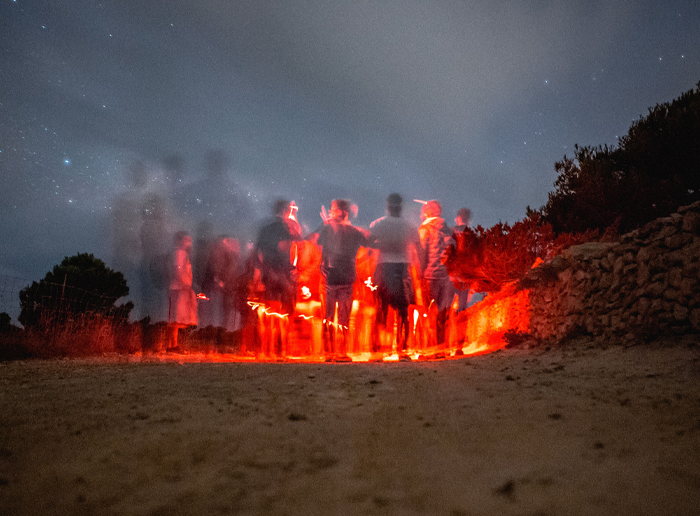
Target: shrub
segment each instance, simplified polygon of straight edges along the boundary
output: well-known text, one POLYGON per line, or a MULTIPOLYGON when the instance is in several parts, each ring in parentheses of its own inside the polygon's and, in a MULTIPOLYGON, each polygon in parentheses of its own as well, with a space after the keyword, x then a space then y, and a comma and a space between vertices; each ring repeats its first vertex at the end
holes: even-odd
POLYGON ((479 292, 497 292, 506 284, 521 279, 538 258, 547 260, 565 248, 576 244, 597 239, 598 234, 595 230, 577 234, 562 234, 555 238, 552 226, 542 220, 538 213, 530 212, 528 217, 512 225, 501 222, 488 229, 479 226, 475 229, 467 228, 461 233, 456 235, 456 243, 447 249, 445 264, 456 286, 461 289, 470 288, 479 292))
POLYGON ((87 314, 127 321, 133 305, 131 302, 118 306, 114 303, 120 298, 129 294, 129 289, 122 273, 111 270, 100 260, 89 254, 78 254, 71 257, 67 257, 39 282, 35 282, 19 292, 21 312, 18 320, 26 329, 45 330, 56 325, 67 324, 77 317, 83 322, 87 314))

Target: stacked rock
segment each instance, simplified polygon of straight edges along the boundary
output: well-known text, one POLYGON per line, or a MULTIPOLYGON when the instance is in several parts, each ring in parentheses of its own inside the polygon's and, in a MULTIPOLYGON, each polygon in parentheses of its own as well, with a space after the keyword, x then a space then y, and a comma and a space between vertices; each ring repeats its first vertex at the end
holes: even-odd
POLYGON ((658 219, 637 230, 624 235, 615 243, 590 243, 574 246, 529 272, 522 284, 530 290, 530 332, 533 337, 543 340, 558 339, 578 333, 585 333, 625 341, 648 338, 660 334, 681 334, 699 332, 700 326, 700 202, 681 208, 671 216, 658 219))

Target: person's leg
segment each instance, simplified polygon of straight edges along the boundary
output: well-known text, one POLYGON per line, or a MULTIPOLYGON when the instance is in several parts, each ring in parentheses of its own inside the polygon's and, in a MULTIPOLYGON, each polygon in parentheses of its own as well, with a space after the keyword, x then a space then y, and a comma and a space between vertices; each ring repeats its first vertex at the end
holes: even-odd
POLYGON ((408 313, 409 299, 406 290, 406 285, 410 278, 409 273, 409 264, 397 264, 395 275, 397 283, 396 288, 397 314, 398 318, 397 331, 397 350, 405 354, 408 350, 408 338, 409 334, 408 313))
POLYGON ((373 326, 372 348, 372 352, 377 352, 381 351, 381 335, 386 329, 386 325, 390 301, 390 296, 388 287, 386 281, 385 264, 381 263, 377 265, 377 272, 375 276, 377 280, 377 289, 375 292, 375 299, 377 307, 375 322, 373 326))
POLYGON ((324 352, 327 359, 331 359, 336 352, 335 343, 335 338, 336 334, 335 329, 335 316, 337 300, 337 291, 334 286, 326 284, 324 289, 325 293, 324 327, 324 352))
POLYGON ((439 279, 431 280, 431 291, 437 307, 436 330, 438 346, 444 346, 446 342, 446 328, 452 294, 452 284, 448 277, 439 279))
POLYGON ((338 305, 339 342, 337 348, 338 352, 341 357, 347 357, 347 342, 349 329, 350 315, 352 307, 352 291, 353 287, 351 283, 350 285, 337 286, 336 298, 338 305))

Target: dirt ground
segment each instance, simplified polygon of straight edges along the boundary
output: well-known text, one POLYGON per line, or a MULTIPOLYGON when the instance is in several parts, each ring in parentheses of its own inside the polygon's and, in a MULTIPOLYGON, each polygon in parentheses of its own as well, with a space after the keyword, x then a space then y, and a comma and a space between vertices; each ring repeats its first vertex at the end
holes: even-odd
POLYGON ((548 349, 512 349, 475 357, 431 362, 342 364, 210 363, 132 358, 0 362, 0 514, 113 514, 156 515, 183 514, 298 514, 575 515, 666 515, 697 514, 700 503, 700 347, 694 339, 624 347, 579 340, 548 349))

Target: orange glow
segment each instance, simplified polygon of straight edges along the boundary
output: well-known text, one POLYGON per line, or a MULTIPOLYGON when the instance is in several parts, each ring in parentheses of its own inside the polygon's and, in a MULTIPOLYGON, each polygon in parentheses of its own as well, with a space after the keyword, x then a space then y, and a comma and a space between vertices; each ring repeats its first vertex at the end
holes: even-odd
MULTIPOLYGON (((300 362, 322 362, 328 359, 324 351, 324 327, 333 329, 335 342, 344 339, 347 352, 344 360, 337 356, 337 361, 365 362, 399 362, 401 358, 397 352, 396 330, 398 316, 391 308, 385 327, 377 328, 375 324, 376 308, 373 304, 356 299, 352 306, 350 324, 344 327, 335 320, 325 320, 322 315, 322 304, 316 300, 308 299, 298 301, 294 315, 285 314, 275 302, 270 307, 258 301, 248 301, 248 306, 256 314, 258 339, 253 339, 251 334, 247 334, 249 340, 240 346, 241 352, 234 349, 202 352, 194 345, 182 347, 187 351, 181 354, 169 354, 163 359, 190 362, 273 361, 300 362), (374 352, 371 343, 376 340, 378 347, 374 352)), ((438 347, 436 343, 436 308, 412 304, 409 311, 409 330, 408 355, 413 361, 455 359, 492 352, 506 346, 503 337, 507 330, 522 332, 529 331, 529 292, 525 290, 517 291, 512 287, 500 293, 488 296, 481 302, 458 314, 455 305, 451 310, 447 328, 447 343, 438 347)))
MULTIPOLYGON (((247 302, 250 312, 242 315, 243 327, 227 341, 219 338, 214 346, 206 328, 181 336, 183 353, 163 355, 166 360, 201 362, 263 361, 312 362, 336 361, 341 362, 398 362, 401 358, 397 341, 398 314, 391 308, 384 326, 376 324, 377 309, 374 292, 378 289, 372 281, 377 259, 371 251, 361 250, 357 259, 357 280, 353 289, 353 300, 348 326, 339 325, 336 314, 331 321, 325 319, 323 279, 319 273, 320 253, 316 245, 307 241, 300 241, 296 252, 289 257, 297 263, 298 281, 297 300, 293 314, 286 313, 280 301, 260 301, 261 291, 251 291, 251 296, 247 302), (343 350, 339 354, 330 350, 343 350)), ((450 310, 445 330, 446 343, 437 345, 437 309, 434 305, 425 306, 422 302, 417 268, 411 267, 411 275, 416 293, 416 303, 409 306, 408 356, 413 360, 446 360, 492 352, 505 347, 504 334, 510 330, 525 333, 529 331, 530 317, 529 294, 528 290, 518 290, 512 285, 459 313, 456 296, 450 310)), ((290 204, 290 218, 295 213, 290 204)), ((199 293, 198 299, 207 299, 199 293)))
POLYGON ((488 296, 482 301, 459 314, 456 322, 462 333, 466 337, 463 352, 469 354, 481 353, 494 351, 505 346, 503 335, 509 330, 525 333, 529 331, 529 290, 516 291, 513 285, 496 295, 488 296))

